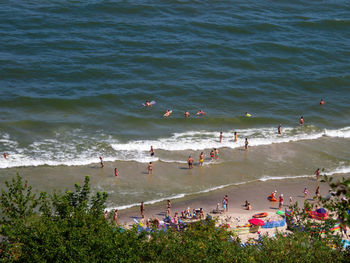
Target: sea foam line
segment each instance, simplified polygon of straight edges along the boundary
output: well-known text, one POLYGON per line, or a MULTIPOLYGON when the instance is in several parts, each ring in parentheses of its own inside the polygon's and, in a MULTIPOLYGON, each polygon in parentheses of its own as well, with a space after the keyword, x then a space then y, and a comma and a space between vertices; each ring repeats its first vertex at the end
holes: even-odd
MULTIPOLYGON (((104 141, 105 145, 110 148, 104 157, 104 161, 133 161, 145 163, 158 161, 184 163, 184 160, 176 160, 176 158, 166 158, 161 156, 151 157, 149 153, 150 146, 152 145, 156 152, 160 150, 167 151, 196 151, 215 148, 222 148, 224 147, 234 149, 244 147, 244 138, 248 137, 250 146, 255 146, 268 145, 276 143, 285 143, 306 140, 312 140, 320 138, 324 136, 338 138, 350 138, 350 127, 346 127, 339 129, 326 129, 322 130, 311 126, 293 128, 289 127, 283 128, 282 135, 277 134, 276 128, 261 128, 239 129, 224 132, 224 138, 222 143, 219 143, 219 132, 199 131, 189 131, 181 133, 175 133, 168 137, 155 140, 138 140, 122 143, 111 137, 104 141), (238 141, 234 142, 233 134, 236 130, 238 134, 238 141)), ((5 168, 48 165, 51 166, 78 166, 94 164, 98 164, 99 160, 98 158, 105 150, 100 148, 98 138, 87 138, 87 135, 81 135, 83 137, 76 137, 69 143, 62 143, 59 138, 55 139, 45 139, 39 142, 34 142, 26 148, 22 148, 18 147, 19 143, 11 139, 9 134, 0 134, 0 145, 9 155, 8 159, 0 158, 0 168, 5 168), (94 142, 93 147, 86 146, 85 140, 94 142)), ((80 136, 81 133, 74 133, 73 136, 80 136)))

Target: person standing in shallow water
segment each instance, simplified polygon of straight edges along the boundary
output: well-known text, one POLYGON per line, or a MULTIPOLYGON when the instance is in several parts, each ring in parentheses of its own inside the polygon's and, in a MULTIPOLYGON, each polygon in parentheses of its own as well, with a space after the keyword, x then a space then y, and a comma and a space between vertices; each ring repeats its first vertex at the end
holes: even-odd
POLYGON ((316 177, 316 181, 318 181, 320 176, 320 171, 321 173, 320 168, 318 168, 315 172, 316 177))
POLYGON ((199 160, 200 166, 203 166, 204 158, 204 154, 202 151, 199 157, 199 160))
POLYGON ((114 174, 116 178, 118 175, 118 171, 116 167, 114 170, 114 174))
POLYGON ((144 203, 142 200, 140 207, 140 209, 141 217, 144 218, 144 212, 145 210, 144 203))
POLYGON ((188 159, 188 163, 189 169, 192 169, 193 167, 193 157, 192 159, 191 154, 188 159))
POLYGON ((219 140, 221 144, 222 143, 223 137, 223 132, 220 132, 219 140))
POLYGON ((304 120, 302 115, 299 121, 300 125, 303 125, 304 124, 304 120))
POLYGON ((234 142, 237 142, 238 138, 237 132, 234 132, 234 142))
POLYGON ((249 143, 247 138, 245 138, 245 150, 248 150, 248 145, 249 143))
POLYGON ((154 152, 153 146, 151 146, 150 151, 150 155, 153 157, 155 153, 154 152))
POLYGON ((152 162, 149 162, 148 167, 148 174, 151 175, 153 171, 153 167, 152 162))
POLYGON ((104 162, 102 156, 99 157, 100 160, 101 168, 104 168, 104 162))
POLYGON ((278 127, 278 134, 282 134, 282 126, 281 123, 278 127))

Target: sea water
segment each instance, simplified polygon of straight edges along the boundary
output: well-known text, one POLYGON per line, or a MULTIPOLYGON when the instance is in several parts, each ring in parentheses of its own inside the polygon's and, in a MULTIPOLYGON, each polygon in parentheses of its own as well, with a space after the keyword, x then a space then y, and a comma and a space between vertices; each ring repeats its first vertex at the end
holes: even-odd
POLYGON ((0 4, 0 152, 8 153, 8 159, 0 158, 0 185, 18 172, 42 190, 62 187, 62 181, 71 185, 78 175, 90 174, 93 178, 93 190, 107 190, 111 196, 110 206, 126 207, 142 200, 152 202, 170 197, 177 197, 250 181, 303 176, 311 176, 316 168, 322 167, 330 174, 348 174, 350 170, 350 107, 350 41, 349 1, 161 1, 14 1, 0 4), (206 155, 204 168, 195 168, 196 179, 189 179, 185 161, 192 154, 196 162, 201 151, 206 155), (148 180, 143 172, 151 160, 154 166, 154 180, 148 180), (219 148, 220 158, 210 162, 209 153, 214 148, 219 148), (104 174, 98 168, 99 156, 103 156, 106 166, 104 174), (122 173, 116 182, 112 171, 115 166, 121 167, 122 173), (249 152, 242 151, 245 137, 249 140, 249 152), (147 100, 157 103, 151 107, 141 106, 147 100), (167 109, 174 111, 169 118, 162 117, 167 109), (149 151, 151 145, 155 148, 156 155, 151 158, 149 151), (200 109, 206 112, 206 116, 195 116, 200 109), (306 123, 302 126, 298 125, 301 115, 306 123), (282 135, 277 134, 277 127, 282 124, 282 135), (238 142, 234 141, 233 132, 238 132, 238 142), (223 132, 223 142, 219 143, 219 132, 223 132), (325 106, 318 105, 321 98, 325 99, 325 106), (185 110, 190 112, 189 119, 184 117, 185 110), (253 117, 246 117, 244 112, 249 112, 253 117), (72 177, 59 176, 63 172, 72 177))

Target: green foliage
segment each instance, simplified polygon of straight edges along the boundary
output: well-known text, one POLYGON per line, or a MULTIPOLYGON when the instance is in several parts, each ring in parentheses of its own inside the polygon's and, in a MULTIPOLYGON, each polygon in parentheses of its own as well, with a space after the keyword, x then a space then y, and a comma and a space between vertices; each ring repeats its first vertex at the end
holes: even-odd
MULTIPOLYGON (((330 234, 320 234, 320 230, 327 229, 326 222, 316 226, 314 222, 309 220, 304 210, 295 210, 296 224, 304 227, 303 231, 297 231, 293 234, 286 236, 278 234, 273 238, 265 236, 259 241, 253 244, 242 247, 240 239, 233 237, 232 233, 222 228, 217 228, 214 221, 207 220, 191 224, 181 232, 170 227, 166 232, 154 228, 151 232, 138 232, 136 227, 125 231, 104 218, 104 205, 108 194, 99 192, 92 195, 89 186, 89 177, 85 178, 84 185, 75 184, 75 190, 49 195, 43 192, 38 195, 32 193, 32 188, 23 183, 21 178, 17 177, 10 183, 6 183, 7 191, 2 191, 0 203, 1 212, 4 216, 0 230, 0 262, 348 262, 349 252, 342 250, 339 241, 330 234)), ((337 212, 338 203, 334 202, 333 211, 337 212)))

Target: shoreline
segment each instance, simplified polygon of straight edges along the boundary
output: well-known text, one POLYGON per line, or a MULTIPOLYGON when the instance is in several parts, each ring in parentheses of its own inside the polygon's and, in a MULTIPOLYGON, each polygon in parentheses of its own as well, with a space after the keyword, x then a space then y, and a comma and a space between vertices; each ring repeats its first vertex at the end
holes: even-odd
MULTIPOLYGON (((282 210, 289 206, 289 197, 292 197, 293 203, 297 202, 302 205, 304 201, 303 191, 306 186, 309 190, 308 201, 312 201, 312 197, 315 195, 316 183, 316 178, 303 178, 270 180, 266 181, 259 181, 243 184, 230 186, 205 193, 188 195, 182 198, 171 200, 171 217, 176 212, 180 213, 189 207, 193 209, 203 208, 205 215, 216 209, 217 202, 221 204, 223 197, 227 194, 229 199, 228 206, 229 211, 222 214, 237 217, 244 217, 258 213, 267 212, 274 215, 278 209, 278 202, 268 202, 267 197, 272 191, 277 190, 277 196, 284 194, 284 204, 282 210), (246 210, 243 203, 247 200, 252 204, 252 210, 246 210)), ((118 210, 118 220, 119 224, 127 226, 134 224, 134 219, 141 220, 140 210, 140 206, 135 206, 127 209, 118 210)), ((154 204, 145 205, 145 218, 154 218, 163 219, 166 213, 167 201, 165 200, 154 204)), ((319 183, 321 196, 328 195, 329 185, 325 183, 319 183)))

